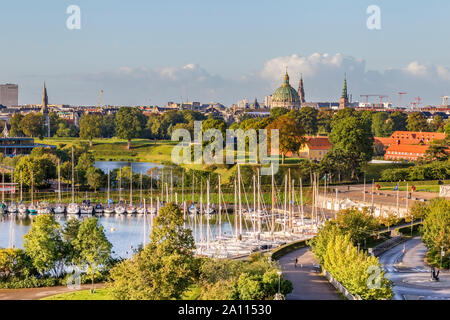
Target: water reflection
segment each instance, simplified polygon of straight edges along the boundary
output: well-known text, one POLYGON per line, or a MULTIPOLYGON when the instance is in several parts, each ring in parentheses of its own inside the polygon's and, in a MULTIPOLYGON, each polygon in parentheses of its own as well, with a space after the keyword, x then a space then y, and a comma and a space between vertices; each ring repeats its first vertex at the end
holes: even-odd
MULTIPOLYGON (((150 216, 147 216, 145 229, 144 226, 144 216, 140 215, 132 216, 128 215, 124 216, 99 217, 99 223, 104 227, 104 231, 108 239, 113 244, 113 256, 125 258, 131 257, 136 249, 143 244, 144 240, 148 243, 151 229, 151 221, 150 216)), ((10 246, 12 240, 15 248, 23 248, 23 237, 29 230, 32 224, 32 218, 28 217, 24 218, 15 217, 11 218, 7 216, 0 217, 0 247, 5 248, 10 246)), ((193 232, 196 239, 200 242, 200 234, 206 239, 207 225, 204 224, 201 231, 198 224, 193 232)), ((222 225, 222 233, 232 234, 232 229, 231 224, 225 221, 222 225)), ((209 229, 211 238, 218 236, 218 225, 210 225, 209 229)), ((56 219, 62 226, 67 219, 63 216, 56 216, 56 219)))

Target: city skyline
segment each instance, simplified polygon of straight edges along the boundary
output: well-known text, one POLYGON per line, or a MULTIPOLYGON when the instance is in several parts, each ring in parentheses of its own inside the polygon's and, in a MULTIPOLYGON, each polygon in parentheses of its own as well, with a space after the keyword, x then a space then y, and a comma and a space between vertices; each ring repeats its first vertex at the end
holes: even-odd
POLYGON ((444 27, 446 10, 450 5, 442 1, 433 1, 425 6, 417 1, 377 2, 381 10, 381 30, 369 30, 366 25, 368 1, 361 1, 356 4, 325 1, 314 3, 303 1, 216 3, 201 1, 160 3, 135 0, 133 7, 119 1, 76 2, 81 10, 81 30, 67 30, 66 25, 68 1, 57 3, 31 3, 19 1, 7 4, 2 11, 0 25, 6 31, 3 41, 9 49, 0 53, 1 65, 0 83, 18 83, 20 88, 19 104, 39 104, 43 81, 48 83, 50 104, 96 105, 100 89, 104 90, 103 103, 114 105, 163 105, 168 101, 186 101, 219 102, 230 105, 244 99, 263 101, 264 96, 269 95, 280 85, 286 67, 288 67, 292 85, 296 88, 302 73, 307 101, 338 101, 345 72, 348 78, 349 92, 355 102, 363 94, 378 94, 389 95, 392 102, 397 103, 400 90, 409 94, 402 99, 405 104, 420 96, 425 104, 439 105, 441 96, 450 94, 450 68, 445 52, 448 45, 441 40, 448 34, 444 27))

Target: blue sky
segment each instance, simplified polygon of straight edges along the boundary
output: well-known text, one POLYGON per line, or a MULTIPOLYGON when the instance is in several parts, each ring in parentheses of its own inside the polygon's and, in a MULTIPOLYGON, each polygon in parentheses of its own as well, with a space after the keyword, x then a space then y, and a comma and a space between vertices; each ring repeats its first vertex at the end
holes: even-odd
POLYGON ((338 100, 344 71, 348 73, 350 90, 355 99, 365 93, 388 94, 396 103, 398 91, 408 91, 410 101, 420 95, 426 103, 439 104, 441 95, 450 95, 450 63, 448 57, 450 28, 448 24, 450 2, 446 0, 412 1, 319 0, 315 1, 260 0, 208 1, 204 0, 154 1, 84 0, 62 1, 51 0, 33 1, 16 0, 1 3, 0 24, 2 47, 0 51, 0 83, 12 82, 20 84, 20 103, 39 103, 43 80, 47 81, 51 103, 96 104, 99 89, 104 89, 104 104, 163 104, 167 101, 193 100, 205 102, 220 101, 228 105, 243 98, 262 99, 279 85, 285 65, 289 67, 292 85, 296 87, 300 71, 304 75, 308 100, 338 100), (72 4, 80 6, 82 18, 81 30, 67 30, 66 25, 66 8, 72 4), (366 8, 373 4, 381 6, 381 30, 368 30, 366 8))

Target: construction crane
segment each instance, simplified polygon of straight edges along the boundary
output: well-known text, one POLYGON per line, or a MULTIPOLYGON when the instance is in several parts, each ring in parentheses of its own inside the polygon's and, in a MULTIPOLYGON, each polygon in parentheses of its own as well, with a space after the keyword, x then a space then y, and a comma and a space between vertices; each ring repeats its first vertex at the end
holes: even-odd
POLYGON ((416 97, 415 99, 417 102, 417 106, 420 110, 422 99, 419 95, 419 97, 416 97))
POLYGON ((398 107, 401 107, 402 105, 402 95, 406 95, 408 93, 406 92, 398 92, 399 98, 399 102, 398 107))
POLYGON ((98 106, 97 111, 100 112, 101 112, 101 108, 100 108, 102 96, 103 94, 103 90, 100 90, 100 92, 98 102, 98 106))
POLYGON ((380 98, 380 107, 384 106, 383 105, 383 100, 384 98, 388 98, 389 97, 385 95, 375 94, 365 94, 363 95, 359 95, 362 97, 366 97, 366 104, 368 104, 368 101, 369 97, 376 97, 380 98))

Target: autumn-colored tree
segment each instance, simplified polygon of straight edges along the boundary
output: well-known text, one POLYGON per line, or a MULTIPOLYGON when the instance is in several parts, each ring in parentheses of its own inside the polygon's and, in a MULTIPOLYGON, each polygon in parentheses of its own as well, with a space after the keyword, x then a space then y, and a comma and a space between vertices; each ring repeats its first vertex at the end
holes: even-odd
POLYGON ((304 145, 305 141, 304 135, 305 135, 304 129, 296 123, 296 121, 287 115, 283 115, 275 120, 266 127, 268 134, 268 145, 271 146, 271 130, 279 130, 279 150, 282 155, 282 164, 284 164, 286 154, 290 152, 294 153, 298 152, 301 146, 304 145))

